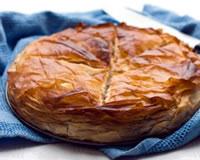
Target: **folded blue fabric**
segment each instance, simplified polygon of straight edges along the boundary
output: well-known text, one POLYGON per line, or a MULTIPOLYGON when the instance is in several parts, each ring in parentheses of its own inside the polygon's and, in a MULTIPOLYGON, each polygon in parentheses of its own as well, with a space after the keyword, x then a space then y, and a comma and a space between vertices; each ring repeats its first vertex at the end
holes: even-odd
MULTIPOLYGON (((106 22, 110 22, 117 23, 117 21, 112 18, 103 11, 99 10, 95 11, 86 13, 62 14, 58 14, 51 12, 44 12, 36 14, 31 15, 27 15, 16 13, 10 12, 4 13, 0 13, 0 82, 0 142, 9 138, 14 140, 18 137, 27 139, 38 142, 49 143, 55 142, 56 140, 41 134, 25 126, 13 115, 8 106, 5 99, 6 73, 7 68, 12 61, 15 56, 29 43, 40 36, 49 34, 65 29, 65 28, 75 26, 78 22, 83 22, 89 25, 92 24, 97 24, 106 22)), ((200 111, 197 111, 195 115, 185 124, 178 130, 169 136, 162 139, 154 137, 145 139, 136 145, 113 147, 112 146, 106 147, 99 149, 102 151, 112 159, 117 158, 123 156, 135 156, 158 152, 166 151, 174 149, 179 147, 187 143, 196 137, 200 134, 200 111)), ((170 14, 172 14, 168 12, 151 6, 145 6, 144 11, 145 14, 157 17, 159 17, 159 14, 155 14, 155 11, 163 13, 162 20, 170 14)), ((178 21, 187 28, 188 23, 186 22, 178 21)), ((197 35, 194 31, 186 33, 193 35, 197 35)), ((175 20, 180 18, 177 15, 173 14, 175 20)), ((199 25, 198 21, 195 23, 199 25)), ((168 19, 164 21, 166 22, 168 19)))
POLYGON ((163 23, 172 27, 184 33, 197 38, 200 38, 200 21, 198 20, 196 20, 189 16, 188 15, 180 16, 173 12, 171 12, 167 10, 154 6, 150 5, 145 5, 143 9, 143 14, 163 23))

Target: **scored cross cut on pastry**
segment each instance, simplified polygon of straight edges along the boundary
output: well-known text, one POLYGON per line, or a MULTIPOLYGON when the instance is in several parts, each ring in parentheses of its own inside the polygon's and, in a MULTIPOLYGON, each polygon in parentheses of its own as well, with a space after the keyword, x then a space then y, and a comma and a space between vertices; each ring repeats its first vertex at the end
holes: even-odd
POLYGON ((168 134, 173 131, 191 117, 193 113, 197 110, 200 99, 199 92, 200 82, 199 78, 200 60, 199 56, 193 52, 191 48, 175 37, 161 31, 161 30, 139 28, 123 24, 116 25, 109 23, 92 26, 79 26, 75 28, 70 28, 50 36, 42 37, 28 45, 17 57, 8 70, 8 97, 18 115, 27 122, 34 126, 51 133, 60 136, 73 139, 101 143, 111 143, 131 141, 150 136, 162 136, 168 134))

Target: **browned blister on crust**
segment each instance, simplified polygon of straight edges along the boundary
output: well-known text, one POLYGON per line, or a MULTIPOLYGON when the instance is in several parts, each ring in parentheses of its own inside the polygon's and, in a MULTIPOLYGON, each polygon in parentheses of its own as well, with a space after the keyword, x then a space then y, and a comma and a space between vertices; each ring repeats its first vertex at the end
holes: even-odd
POLYGON ((150 136, 156 136, 167 135, 186 122, 198 108, 200 99, 200 58, 191 48, 175 37, 161 31, 149 28, 143 29, 124 24, 114 25, 109 23, 88 27, 80 25, 75 28, 70 28, 58 33, 38 39, 27 46, 17 57, 8 70, 8 96, 16 112, 26 121, 34 126, 57 135, 72 139, 103 143, 112 143, 129 141, 133 141, 150 136))

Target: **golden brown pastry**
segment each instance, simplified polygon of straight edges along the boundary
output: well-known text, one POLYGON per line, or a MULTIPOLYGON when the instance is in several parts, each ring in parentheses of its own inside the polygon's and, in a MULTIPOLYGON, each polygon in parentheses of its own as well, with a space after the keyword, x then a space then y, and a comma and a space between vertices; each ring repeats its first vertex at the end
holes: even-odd
POLYGON ((198 109, 200 101, 200 57, 188 46, 175 37, 161 31, 149 28, 143 29, 130 26, 123 24, 115 25, 109 23, 87 27, 80 25, 75 28, 70 28, 58 33, 38 39, 27 46, 17 57, 8 70, 8 93, 9 99, 18 115, 31 125, 59 136, 77 140, 81 140, 102 143, 114 143, 119 142, 132 141, 150 136, 158 136, 165 135, 173 131, 191 117, 194 112, 198 109))

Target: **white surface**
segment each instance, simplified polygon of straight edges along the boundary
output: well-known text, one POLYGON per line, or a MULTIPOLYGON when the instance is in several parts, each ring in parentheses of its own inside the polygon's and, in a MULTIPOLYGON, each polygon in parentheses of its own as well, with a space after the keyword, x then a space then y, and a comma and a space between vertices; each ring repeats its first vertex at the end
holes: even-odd
MULTIPOLYGON (((50 10, 60 12, 71 12, 84 11, 105 8, 111 10, 120 15, 119 7, 131 7, 137 10, 141 10, 144 3, 149 3, 160 6, 165 8, 170 9, 182 15, 188 14, 198 19, 200 19, 199 5, 198 5, 196 0, 183 1, 177 0, 125 0, 121 1, 98 0, 76 0, 72 1, 62 0, 0 0, 0 11, 14 11, 26 13, 31 13, 46 10, 50 10)), ((38 145, 29 144, 21 144, 11 145, 5 146, 4 144, 0 145, 0 160, 64 160, 108 160, 108 158, 104 155, 98 151, 93 149, 89 149, 85 147, 80 147, 75 145, 65 144, 38 145)), ((198 139, 189 144, 184 147, 177 150, 166 153, 142 157, 135 159, 144 160, 167 160, 171 159, 176 160, 200 160, 200 139, 198 139)), ((133 22, 137 19, 137 24, 145 26, 147 23, 144 21, 140 21, 133 16, 133 22)), ((126 19, 130 16, 127 15, 126 17, 121 18, 126 19)), ((132 158, 127 158, 127 160, 134 159, 132 158)))
POLYGON ((193 47, 197 44, 200 43, 200 40, 192 37, 185 34, 181 33, 178 31, 172 28, 162 24, 154 20, 148 18, 142 15, 127 9, 120 7, 119 6, 118 10, 113 10, 109 8, 105 7, 105 11, 113 17, 118 20, 122 22, 126 22, 127 24, 136 26, 141 27, 150 27, 154 28, 161 29, 165 32, 167 32, 173 35, 174 35, 186 43, 187 43, 192 47, 193 47))
POLYGON ((76 145, 72 145, 66 144, 62 143, 64 144, 57 144, 41 145, 37 145, 23 144, 17 145, 14 147, 8 147, 1 152, 0 150, 0 160, 95 160, 108 160, 108 158, 101 153, 94 149, 89 149, 85 147, 77 147, 76 145), (7 148, 12 148, 10 149, 7 148))
POLYGON ((90 9, 95 9, 105 7, 109 7, 113 9, 120 6, 127 6, 132 7, 136 9, 141 10, 144 4, 151 4, 163 7, 164 8, 169 9, 178 13, 182 15, 188 14, 195 18, 200 19, 200 15, 198 1, 196 0, 186 0, 182 1, 178 0, 129 0, 115 0, 113 1, 105 0, 55 0, 5 0, 0 0, 0 11, 17 11, 19 12, 30 13, 38 11, 47 10, 51 10, 59 12, 80 11, 84 11, 90 9))
MULTIPOLYGON (((66 144, 62 143, 64 144, 60 144, 38 145, 31 145, 25 144, 21 145, 17 145, 8 149, 10 147, 2 148, 0 151, 0 160, 110 160, 104 154, 94 149, 90 149, 85 147, 81 147, 74 145, 66 144)), ((140 157, 134 158, 134 160, 199 160, 200 158, 200 139, 198 139, 180 149, 165 153, 140 157)), ((120 160, 133 160, 133 158, 123 158, 120 160)), ((0 145, 1 148, 4 145, 0 145)))

